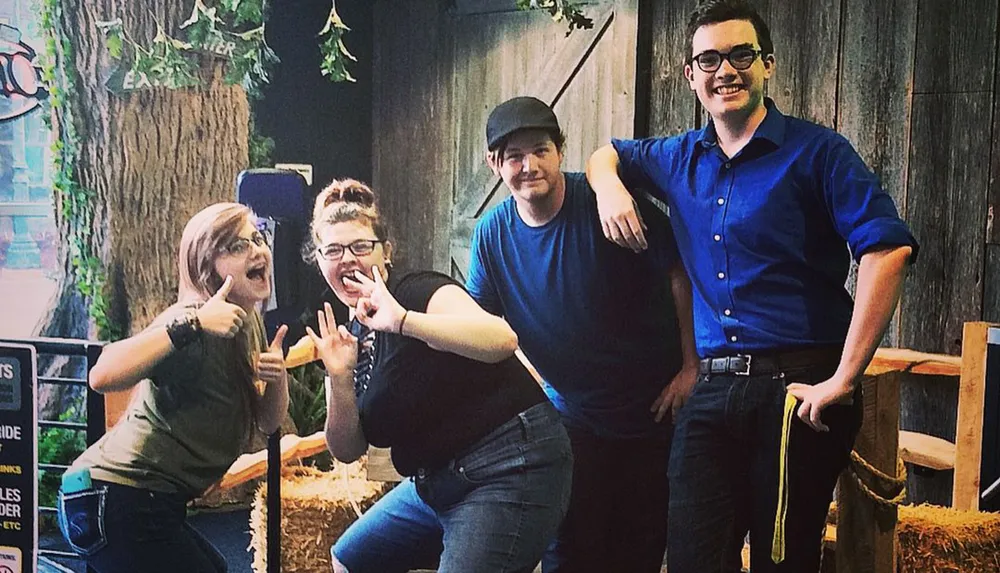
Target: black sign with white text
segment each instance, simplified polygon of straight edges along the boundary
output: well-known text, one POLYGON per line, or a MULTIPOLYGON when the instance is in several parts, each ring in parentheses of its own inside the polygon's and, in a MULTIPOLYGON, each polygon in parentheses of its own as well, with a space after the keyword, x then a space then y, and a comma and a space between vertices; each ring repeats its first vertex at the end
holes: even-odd
POLYGON ((37 489, 37 423, 34 390, 36 386, 36 356, 34 347, 14 344, 0 344, 0 573, 31 573, 36 571, 37 528, 36 523, 37 489))

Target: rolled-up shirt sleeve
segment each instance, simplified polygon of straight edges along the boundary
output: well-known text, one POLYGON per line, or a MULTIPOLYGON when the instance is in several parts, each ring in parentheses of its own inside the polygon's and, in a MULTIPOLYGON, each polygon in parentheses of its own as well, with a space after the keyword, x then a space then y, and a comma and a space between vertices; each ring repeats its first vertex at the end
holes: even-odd
POLYGON ((883 189, 876 175, 870 170, 847 140, 841 136, 833 139, 827 154, 827 167, 823 183, 824 196, 838 231, 847 242, 853 257, 858 262, 866 252, 876 248, 910 246, 913 250, 909 260, 911 264, 916 261, 919 245, 906 224, 899 216, 893 200, 883 189))

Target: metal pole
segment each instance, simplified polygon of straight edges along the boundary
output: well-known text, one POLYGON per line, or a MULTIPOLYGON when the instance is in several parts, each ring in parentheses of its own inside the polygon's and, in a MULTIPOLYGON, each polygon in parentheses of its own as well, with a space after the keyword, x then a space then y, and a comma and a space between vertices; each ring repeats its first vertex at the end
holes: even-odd
POLYGON ((281 573, 281 541, 280 537, 281 515, 280 472, 281 468, 280 433, 276 431, 268 437, 267 458, 267 496, 266 500, 267 512, 267 573, 281 573))

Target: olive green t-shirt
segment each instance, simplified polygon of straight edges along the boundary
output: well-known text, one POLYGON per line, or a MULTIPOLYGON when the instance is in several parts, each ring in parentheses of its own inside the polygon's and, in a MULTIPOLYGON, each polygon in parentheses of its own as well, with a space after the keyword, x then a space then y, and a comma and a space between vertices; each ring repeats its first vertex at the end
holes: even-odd
MULTIPOLYGON (((194 498, 222 477, 234 460, 241 454, 251 432, 249 414, 241 386, 252 383, 240 375, 240 362, 248 360, 240 349, 239 338, 225 339, 202 333, 196 340, 178 351, 173 352, 155 366, 149 378, 140 382, 124 419, 73 462, 73 468, 90 467, 94 479, 157 491, 182 494, 194 498)), ((258 313, 251 313, 255 320, 248 320, 249 349, 264 350, 263 324, 258 313)), ((149 328, 160 328, 193 305, 175 304, 157 318, 149 328)))

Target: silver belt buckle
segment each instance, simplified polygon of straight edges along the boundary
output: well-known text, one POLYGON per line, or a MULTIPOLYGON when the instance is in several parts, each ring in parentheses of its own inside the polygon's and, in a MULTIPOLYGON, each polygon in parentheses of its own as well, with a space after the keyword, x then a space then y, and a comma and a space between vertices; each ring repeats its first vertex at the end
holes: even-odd
POLYGON ((751 368, 752 356, 750 355, 736 355, 745 359, 745 368, 739 371, 735 371, 734 374, 740 376, 749 376, 751 372, 751 368))

